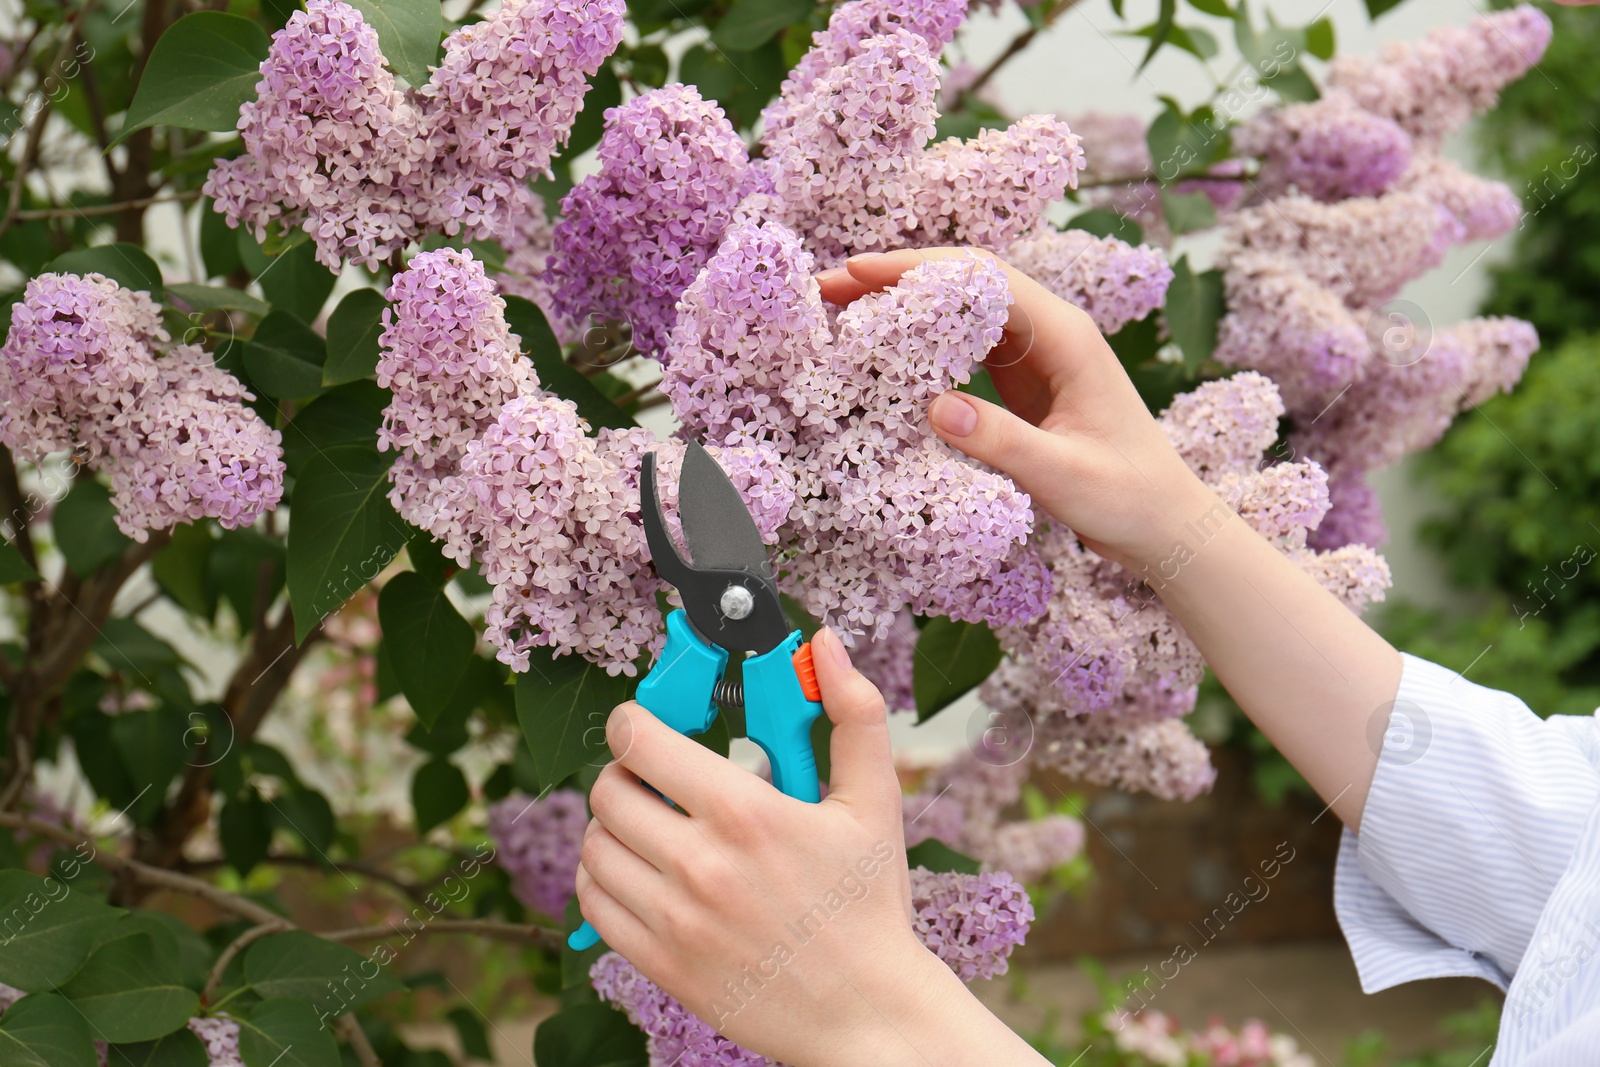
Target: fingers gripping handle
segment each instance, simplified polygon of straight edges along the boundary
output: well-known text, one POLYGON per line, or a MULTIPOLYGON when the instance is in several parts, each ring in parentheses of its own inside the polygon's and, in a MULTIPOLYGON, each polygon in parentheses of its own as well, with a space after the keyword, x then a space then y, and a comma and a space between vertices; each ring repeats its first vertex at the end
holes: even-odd
MULTIPOLYGON (((811 737, 812 724, 822 711, 809 644, 802 644, 800 632, 794 631, 779 646, 743 662, 747 735, 763 750, 771 764, 775 786, 788 796, 815 804, 821 797, 811 737)), ((727 652, 698 639, 680 609, 667 616, 667 646, 637 690, 636 701, 680 732, 690 736, 708 729, 716 713, 710 696, 726 664, 727 652)), ((600 936, 586 920, 568 939, 568 947, 581 952, 597 944, 600 936)))
MULTIPOLYGON (((687 737, 708 730, 717 713, 712 694, 725 669, 728 655, 724 649, 704 642, 691 628, 683 611, 679 609, 669 613, 666 620, 667 640, 654 665, 636 689, 635 700, 663 722, 687 737)), ((599 942, 599 935, 586 920, 568 939, 569 948, 582 952, 599 942)))

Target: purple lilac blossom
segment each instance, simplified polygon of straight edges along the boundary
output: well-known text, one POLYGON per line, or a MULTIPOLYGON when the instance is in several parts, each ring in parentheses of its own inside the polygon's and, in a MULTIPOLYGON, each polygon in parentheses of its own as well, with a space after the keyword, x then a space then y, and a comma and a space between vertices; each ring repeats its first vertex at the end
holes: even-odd
POLYGON ((253 398, 198 345, 172 345, 149 293, 125 289, 105 276, 46 273, 29 280, 22 300, 13 306, 11 330, 0 353, 0 439, 22 458, 37 461, 50 452, 71 449, 77 460, 110 475, 117 523, 124 534, 143 543, 150 533, 211 516, 228 529, 250 524, 281 500, 284 474, 280 435, 243 402, 253 398))
POLYGON ((737 203, 754 184, 746 149, 720 107, 703 99, 694 87, 675 83, 644 94, 606 113, 607 127, 597 151, 599 171, 576 185, 563 201, 562 218, 554 227, 551 271, 556 283, 552 297, 559 315, 576 323, 620 319, 630 322, 634 347, 647 354, 659 355, 676 316, 676 302, 715 250, 737 203))
POLYGON ((1551 39, 1552 26, 1548 16, 1531 5, 1525 5, 1476 19, 1464 26, 1439 27, 1417 42, 1386 42, 1374 58, 1342 56, 1331 61, 1328 86, 1348 92, 1363 109, 1398 123, 1418 142, 1435 147, 1444 136, 1460 128, 1471 115, 1494 106, 1500 90, 1536 65, 1551 39))
POLYGON ((1004 255, 1009 264, 1043 284, 1049 291, 1086 311, 1103 333, 1112 334, 1161 307, 1174 272, 1160 251, 1146 246, 1133 247, 1115 237, 1097 237, 1081 230, 1056 231, 1048 228, 1013 244, 1004 255))
POLYGON ((514 792, 488 808, 488 832, 497 847, 497 860, 510 876, 514 893, 523 904, 557 920, 563 917, 568 900, 572 899, 583 839, 590 818, 585 798, 575 791, 560 789, 539 801, 514 792))
POLYGON ((1335 90, 1312 102, 1269 109, 1235 130, 1233 146, 1242 155, 1261 157, 1262 167, 1254 182, 1263 196, 1276 197, 1290 190, 1326 202, 1361 196, 1375 196, 1389 189, 1410 164, 1412 153, 1411 138, 1396 122, 1360 108, 1349 94, 1335 90))
POLYGON ((1007 872, 986 872, 973 875, 956 872, 933 873, 919 866, 910 872, 914 918, 913 927, 919 939, 965 982, 1007 974, 1011 950, 1022 944, 1035 917, 1033 906, 1021 884, 1007 872))

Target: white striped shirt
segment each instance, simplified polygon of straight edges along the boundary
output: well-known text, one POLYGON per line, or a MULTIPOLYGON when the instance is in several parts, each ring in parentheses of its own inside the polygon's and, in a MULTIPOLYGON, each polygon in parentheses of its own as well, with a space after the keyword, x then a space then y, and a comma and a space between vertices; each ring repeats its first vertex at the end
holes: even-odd
POLYGON ((1335 878, 1335 908, 1366 993, 1420 978, 1465 975, 1481 977, 1507 991, 1492 1067, 1579 1067, 1600 1064, 1600 729, 1594 716, 1557 716, 1541 721, 1519 698, 1468 681, 1447 668, 1404 653, 1404 669, 1374 780, 1363 812, 1360 835, 1344 832, 1335 878))

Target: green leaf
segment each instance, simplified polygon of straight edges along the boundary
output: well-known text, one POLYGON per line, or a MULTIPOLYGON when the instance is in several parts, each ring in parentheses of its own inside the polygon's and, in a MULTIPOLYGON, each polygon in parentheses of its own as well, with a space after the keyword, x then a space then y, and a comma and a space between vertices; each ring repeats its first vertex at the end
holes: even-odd
POLYGON ((114 617, 101 624, 93 649, 114 671, 132 674, 156 670, 165 666, 175 666, 184 662, 175 647, 153 634, 132 617, 114 617))
POLYGON ((1233 18, 1233 13, 1225 0, 1189 0, 1190 6, 1206 14, 1226 18, 1233 18))
POLYGON ((103 565, 118 557, 133 542, 121 533, 115 524, 116 512, 108 489, 92 477, 86 476, 78 479, 69 493, 56 507, 51 523, 57 543, 70 569, 80 577, 86 577, 103 565))
POLYGON ((363 1006, 388 993, 402 989, 401 983, 374 959, 345 946, 299 930, 262 937, 245 951, 244 980, 263 998, 293 998, 319 1013, 336 1015, 363 1006))
POLYGON ((56 877, 42 879, 22 870, 9 869, 0 872, 0 982, 28 991, 56 988, 79 968, 92 945, 109 925, 125 913, 94 900, 87 893, 56 877))
POLYGON ((729 51, 744 52, 757 48, 770 40, 788 25, 807 19, 816 6, 814 0, 738 0, 718 23, 712 34, 712 40, 719 47, 729 51))
POLYGON ((272 822, 302 838, 313 851, 323 854, 332 844, 337 830, 335 817, 330 804, 322 793, 308 788, 296 788, 270 801, 272 822))
POLYGON ((153 259, 140 246, 124 243, 114 243, 69 251, 58 256, 47 265, 46 271, 82 275, 93 272, 102 274, 125 288, 149 293, 156 300, 160 300, 163 292, 161 271, 153 259))
POLYGON ((0 585, 9 585, 21 582, 36 580, 40 575, 29 565, 21 554, 10 542, 0 539, 0 585))
POLYGON ((421 88, 430 78, 430 67, 437 57, 443 25, 442 7, 437 0, 349 0, 377 32, 381 51, 390 68, 414 88, 421 88))
MULTIPOLYGON (((679 60, 678 81, 696 85, 704 98, 717 101, 737 129, 750 129, 758 119, 761 111, 778 91, 790 64, 785 61, 780 41, 773 39, 753 51, 728 53, 711 42, 689 48, 679 60)), ((745 0, 747 4, 762 0, 745 0)))
POLYGON ((168 28, 153 47, 114 145, 138 129, 155 124, 222 132, 236 129, 242 104, 255 99, 261 64, 267 58, 270 42, 265 30, 252 19, 217 11, 198 11, 179 19, 168 28))
POLYGON ((239 237, 227 223, 225 216, 216 210, 214 200, 208 197, 199 201, 199 242, 201 256, 207 277, 226 276, 242 268, 243 264, 239 248, 239 237))
POLYGON ((954 621, 943 617, 933 617, 918 634, 913 667, 913 688, 919 723, 924 722, 982 682, 999 664, 1002 655, 998 640, 985 624, 954 621))
POLYGON ((1158 180, 1164 183, 1202 171, 1226 155, 1230 140, 1218 127, 1217 117, 1209 109, 1201 108, 1186 116, 1174 100, 1163 96, 1164 111, 1152 121, 1146 135, 1152 163, 1152 171, 1158 180))
POLYGON ((516 713, 542 789, 551 789, 580 767, 608 759, 604 725, 614 707, 630 698, 633 679, 620 675, 614 676, 577 655, 552 656, 548 648, 532 648, 528 670, 516 676, 516 713))
POLYGON ((1183 352, 1185 366, 1193 370, 1211 356, 1216 344, 1218 323, 1224 311, 1224 288, 1221 271, 1213 270, 1195 274, 1185 254, 1173 267, 1174 277, 1167 291, 1164 312, 1170 336, 1183 352))
POLYGON ((182 985, 179 976, 162 967, 155 936, 144 931, 110 941, 96 950, 75 977, 60 989, 84 1015, 99 1038, 118 1043, 154 1040, 183 1026, 199 1009, 198 994, 182 985))
POLYGON ((161 590, 188 613, 209 620, 215 616, 217 593, 210 572, 211 555, 216 542, 211 525, 203 523, 180 524, 172 531, 171 540, 151 561, 152 574, 161 590))
POLYGON ((304 1000, 273 996, 256 1005, 246 1016, 237 1017, 240 1025, 240 1054, 247 1067, 340 1067, 341 1059, 332 1034, 322 1023, 316 1010, 304 1000))
POLYGON ((375 448, 377 433, 382 423, 384 409, 390 401, 390 392, 367 379, 338 386, 320 396, 299 410, 282 430, 285 461, 290 473, 298 476, 305 464, 316 455, 351 446, 370 451, 375 448))
POLYGON ((378 340, 383 330, 382 317, 387 302, 379 290, 364 288, 349 292, 330 315, 327 325, 327 358, 323 371, 323 386, 332 386, 371 377, 375 371, 380 354, 378 340))
MULTIPOLYGON (((1217 41, 1211 33, 1201 27, 1185 27, 1174 24, 1167 28, 1165 42, 1190 53, 1203 60, 1214 58, 1219 52, 1217 41)), ((1130 32, 1131 36, 1151 38, 1158 29, 1157 25, 1152 25, 1130 32)))
POLYGON ((462 698, 475 643, 474 630, 450 602, 443 588, 414 571, 396 575, 384 586, 379 599, 379 620, 390 654, 392 667, 403 692, 420 721, 429 727, 462 698))
POLYGON ((1173 234, 1179 235, 1209 228, 1215 225, 1217 220, 1214 203, 1203 191, 1181 194, 1163 188, 1160 192, 1163 213, 1173 234))
POLYGON ((219 835, 225 860, 242 876, 248 875, 268 854, 273 834, 270 811, 266 803, 252 788, 242 795, 228 798, 219 813, 219 835))
POLYGON ((534 1061, 544 1067, 644 1067, 648 1062, 645 1034, 627 1021, 627 1016, 606 1004, 581 1003, 567 1007, 539 1024, 534 1037, 534 1061))
POLYGON ((285 580, 285 549, 282 542, 248 528, 220 531, 212 550, 209 574, 217 589, 220 598, 226 601, 238 619, 241 629, 247 631, 254 625, 257 597, 269 606, 282 588, 285 580))
POLYGON ((540 309, 527 299, 513 295, 505 298, 507 324, 521 339, 523 350, 529 353, 543 388, 565 399, 573 401, 581 417, 588 421, 592 430, 604 427, 623 429, 638 426, 637 421, 596 387, 595 383, 564 360, 559 344, 540 309))
POLYGON ((582 101, 581 109, 572 125, 565 154, 569 158, 573 158, 599 142, 604 129, 604 111, 617 106, 622 102, 621 85, 611 64, 601 67, 590 79, 590 86, 582 101))
POLYGON ((483 1019, 474 1011, 466 1007, 456 1007, 448 1012, 447 1016, 455 1027, 464 1054, 469 1058, 492 1061, 494 1057, 487 1035, 483 1019))
POLYGON ((1176 0, 1160 0, 1159 14, 1156 22, 1145 28, 1146 32, 1141 31, 1142 35, 1149 37, 1150 44, 1137 69, 1140 72, 1153 58, 1162 45, 1167 41, 1175 26, 1176 0))
POLYGON ((422 834, 446 821, 464 808, 470 798, 470 791, 462 771, 447 759, 436 757, 423 764, 415 773, 411 790, 417 833, 422 834))
POLYGON ((1067 224, 1067 229, 1079 229, 1100 237, 1115 237, 1133 246, 1143 243, 1143 231, 1139 224, 1130 216, 1106 209, 1093 209, 1074 216, 1067 224))
POLYGON ((1366 6, 1369 18, 1374 20, 1400 4, 1403 0, 1366 0, 1366 6))
POLYGON ((185 1027, 153 1041, 130 1044, 112 1045, 107 1061, 119 1067, 208 1067, 210 1060, 204 1044, 192 1031, 185 1027))
MULTIPOLYGON (((334 274, 315 260, 316 248, 309 240, 302 239, 298 244, 274 254, 267 253, 255 242, 248 229, 241 228, 237 234, 238 245, 244 265, 260 284, 267 299, 274 308, 286 311, 303 323, 315 322, 337 279, 334 274)), ((302 238, 306 236, 303 230, 295 230, 302 238)))
POLYGON ((286 312, 275 310, 262 320, 255 333, 243 346, 243 359, 252 383, 272 398, 283 399, 313 396, 321 390, 326 350, 323 339, 296 317, 286 312))
POLYGON ((907 850, 908 866, 912 868, 921 866, 934 873, 955 872, 966 874, 978 874, 981 866, 980 861, 956 851, 936 839, 929 838, 907 850))
POLYGON ((1325 61, 1332 58, 1336 50, 1335 29, 1330 18, 1322 17, 1305 28, 1305 37, 1307 50, 1316 57, 1325 61))
POLYGON ((413 571, 434 585, 441 586, 447 583, 456 569, 455 563, 443 555, 442 544, 421 528, 412 527, 408 532, 407 555, 413 571))
POLYGON ((153 710, 125 712, 112 718, 109 733, 130 782, 139 795, 135 807, 124 809, 136 824, 145 825, 162 809, 168 784, 182 770, 187 756, 183 741, 189 724, 183 712, 173 707, 153 710))
POLYGON ((268 304, 246 292, 229 287, 190 283, 177 283, 165 286, 165 292, 168 297, 176 297, 193 310, 225 309, 230 310, 239 310, 258 317, 265 317, 272 310, 268 304))
POLYGON ((312 456, 297 476, 290 508, 295 517, 288 536, 287 583, 295 616, 296 638, 300 642, 329 614, 339 609, 353 594, 371 581, 398 553, 406 538, 406 527, 387 500, 387 472, 394 458, 366 448, 344 447, 312 456))
POLYGON ((98 1061, 92 1036, 83 1016, 63 997, 46 992, 20 999, 0 1016, 0 1062, 9 1067, 95 1067, 98 1061))

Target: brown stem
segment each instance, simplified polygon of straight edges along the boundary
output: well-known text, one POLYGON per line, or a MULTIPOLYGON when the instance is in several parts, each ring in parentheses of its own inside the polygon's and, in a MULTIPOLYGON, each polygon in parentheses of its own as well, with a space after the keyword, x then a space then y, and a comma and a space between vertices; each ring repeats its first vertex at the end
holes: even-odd
POLYGON ((273 921, 260 923, 247 929, 225 947, 208 974, 201 998, 203 1004, 209 1004, 221 982, 227 967, 238 954, 255 941, 270 934, 286 931, 293 928, 293 924, 284 918, 273 921))
POLYGON ((318 935, 329 940, 341 942, 378 940, 398 935, 410 938, 419 933, 431 933, 481 936, 492 939, 526 942, 541 947, 558 951, 565 941, 564 935, 555 928, 530 924, 514 924, 489 920, 436 919, 422 924, 415 930, 387 925, 376 925, 324 932, 318 935))
MULTIPOLYGON (((50 94, 44 94, 29 129, 23 152, 16 168, 4 215, 0 217, 0 234, 4 233, 16 219, 28 173, 37 162, 40 145, 53 103, 50 94)), ((71 54, 79 35, 80 22, 95 4, 96 0, 86 0, 84 6, 70 16, 67 22, 67 31, 62 43, 46 74, 46 80, 59 79, 58 71, 65 63, 71 54)))
POLYGON ((635 411, 643 411, 669 403, 671 398, 668 394, 659 392, 645 397, 639 401, 635 411))
MULTIPOLYGON (((259 862, 268 865, 306 867, 320 870, 330 862, 339 872, 358 875, 389 886, 416 903, 426 903, 429 895, 428 890, 369 863, 342 859, 334 861, 296 854, 269 855, 259 862)), ((188 871, 202 871, 227 865, 223 858, 184 862, 182 869, 188 871)))
POLYGON ((0 444, 0 508, 4 513, 0 520, 8 520, 13 528, 14 544, 29 566, 37 570, 38 561, 30 530, 32 514, 21 490, 14 458, 10 450, 4 444, 0 444))
POLYGON ((73 830, 9 812, 0 812, 0 827, 24 831, 53 840, 70 848, 76 849, 87 844, 94 854, 88 859, 141 884, 154 888, 165 888, 205 900, 222 910, 258 924, 288 923, 283 917, 247 898, 229 892, 202 880, 173 871, 152 866, 131 858, 98 851, 83 835, 73 830))
POLYGON ((361 1067, 382 1067, 382 1063, 360 1023, 353 1013, 347 1013, 339 1018, 337 1024, 343 1037, 355 1055, 361 1067))
MULTIPOLYGON (((158 190, 150 181, 154 128, 147 126, 133 133, 123 142, 127 153, 124 167, 112 188, 112 200, 133 204, 147 199, 158 190)), ((170 23, 171 0, 144 0, 140 32, 142 49, 134 64, 132 82, 137 88, 156 44, 170 23)), ((144 206, 131 206, 117 213, 115 221, 116 241, 140 245, 144 244, 144 206)))
POLYGON ((660 389, 663 379, 658 379, 654 381, 636 388, 618 396, 614 401, 617 406, 624 407, 629 404, 638 401, 647 394, 660 389))
POLYGON ((179 203, 197 199, 203 194, 197 189, 166 195, 154 195, 135 200, 99 205, 28 210, 17 212, 17 221, 112 214, 131 209, 142 208, 167 203, 179 203))

